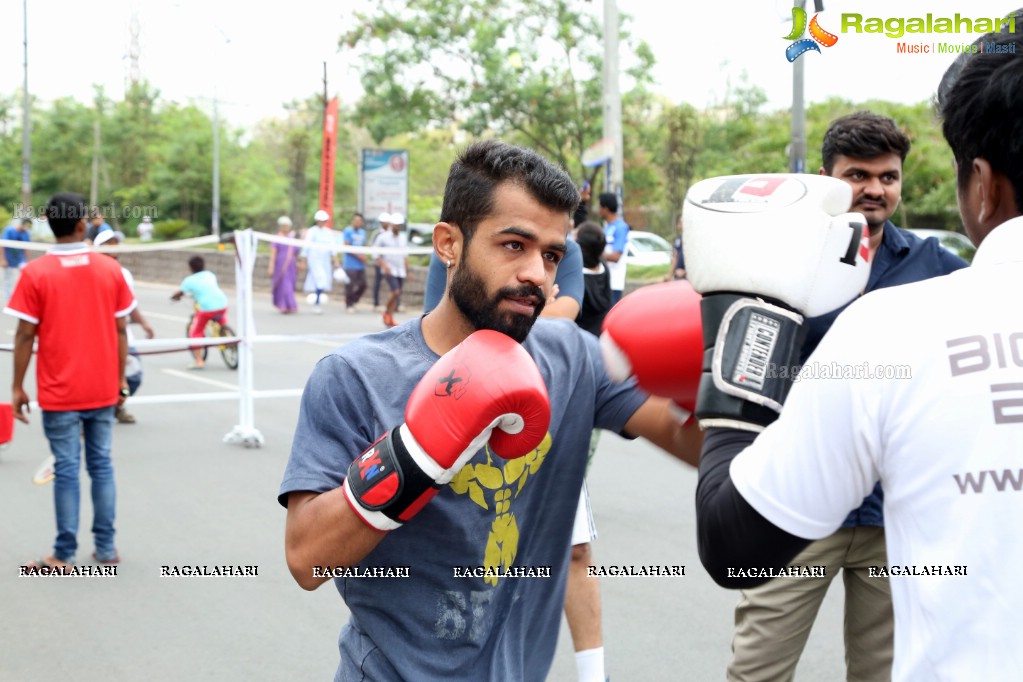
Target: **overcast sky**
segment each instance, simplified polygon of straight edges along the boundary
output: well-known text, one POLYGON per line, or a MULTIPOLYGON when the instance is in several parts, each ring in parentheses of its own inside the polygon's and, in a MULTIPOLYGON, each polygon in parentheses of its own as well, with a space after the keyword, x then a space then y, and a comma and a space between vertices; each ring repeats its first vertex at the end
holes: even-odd
MULTIPOLYGON (((322 91, 322 62, 327 61, 331 92, 350 104, 359 95, 358 74, 336 47, 355 6, 368 7, 368 0, 299 0, 255 6, 232 0, 182 0, 144 3, 137 0, 104 0, 94 3, 66 0, 28 0, 30 92, 46 101, 69 95, 89 102, 93 84, 102 84, 110 97, 122 98, 129 68, 130 22, 133 11, 139 16, 140 72, 168 99, 206 106, 215 93, 223 102, 222 117, 245 127, 264 117, 282 113, 281 103, 322 91)), ((656 58, 656 90, 676 102, 686 101, 702 108, 721 100, 729 82, 737 83, 742 73, 768 93, 770 108, 785 108, 791 97, 791 66, 785 59, 791 2, 768 0, 736 0, 731 3, 670 3, 665 0, 619 0, 620 11, 634 17, 630 31, 648 41, 656 58)), ((870 17, 925 16, 1003 16, 1016 7, 992 0, 826 0, 819 24, 840 37, 836 46, 800 57, 806 66, 806 99, 811 102, 837 96, 859 101, 872 98, 911 103, 928 99, 952 57, 947 54, 896 54, 897 41, 881 36, 840 32, 841 14, 854 12, 870 17)), ((0 94, 13 95, 22 81, 22 0, 0 1, 0 94)), ((976 35, 906 36, 905 40, 928 42, 971 42, 976 35)), ((583 7, 602 16, 602 0, 579 1, 583 7)))

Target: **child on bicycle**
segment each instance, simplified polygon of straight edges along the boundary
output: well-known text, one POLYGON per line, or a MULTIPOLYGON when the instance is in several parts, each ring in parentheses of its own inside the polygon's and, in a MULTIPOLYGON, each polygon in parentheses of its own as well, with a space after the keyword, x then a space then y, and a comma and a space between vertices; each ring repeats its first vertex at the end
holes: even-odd
MULTIPOLYGON (((197 255, 189 259, 188 264, 192 274, 182 280, 180 289, 171 296, 174 301, 180 300, 183 295, 188 294, 195 300, 197 308, 189 334, 189 338, 202 338, 207 324, 211 319, 216 319, 223 325, 227 325, 227 297, 220 288, 215 275, 206 269, 204 259, 197 255)), ((200 369, 204 367, 202 347, 192 347, 194 360, 189 369, 200 369)))

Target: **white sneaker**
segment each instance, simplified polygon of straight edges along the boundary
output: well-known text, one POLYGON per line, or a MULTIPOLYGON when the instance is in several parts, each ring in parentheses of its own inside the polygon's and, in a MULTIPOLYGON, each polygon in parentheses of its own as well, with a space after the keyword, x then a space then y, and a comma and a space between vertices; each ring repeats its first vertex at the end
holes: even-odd
POLYGON ((313 309, 313 313, 316 314, 322 314, 323 311, 319 305, 315 305, 313 309))
POLYGON ((346 308, 346 312, 350 314, 356 312, 356 310, 355 306, 349 306, 346 308))

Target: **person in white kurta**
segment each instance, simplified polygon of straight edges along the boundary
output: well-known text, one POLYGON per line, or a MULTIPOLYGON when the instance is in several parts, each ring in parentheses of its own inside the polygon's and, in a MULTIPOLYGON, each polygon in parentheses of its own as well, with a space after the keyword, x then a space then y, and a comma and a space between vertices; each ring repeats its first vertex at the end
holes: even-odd
POLYGON ((340 235, 327 225, 330 218, 326 211, 320 210, 314 215, 315 225, 308 229, 305 237, 306 245, 299 254, 306 264, 307 272, 303 288, 304 291, 314 295, 314 312, 321 313, 320 304, 324 294, 331 291, 333 282, 333 272, 339 266, 336 246, 340 243, 340 235), (336 248, 322 248, 328 246, 336 248))

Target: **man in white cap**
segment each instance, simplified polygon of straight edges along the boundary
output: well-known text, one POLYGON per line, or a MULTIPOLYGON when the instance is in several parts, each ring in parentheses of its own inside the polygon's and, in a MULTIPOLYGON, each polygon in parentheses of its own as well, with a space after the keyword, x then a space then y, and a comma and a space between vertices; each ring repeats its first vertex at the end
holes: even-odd
POLYGON ((373 247, 390 248, 389 252, 376 254, 376 262, 381 271, 382 278, 387 282, 391 292, 387 301, 383 315, 384 324, 388 327, 393 327, 397 325, 393 315, 396 311, 398 298, 401 293, 402 285, 408 273, 408 261, 407 252, 397 252, 393 249, 407 249, 407 243, 405 235, 401 231, 401 226, 404 222, 404 216, 400 214, 381 214, 381 231, 374 240, 373 247), (384 217, 389 220, 385 226, 384 217))
POLYGON ((339 262, 337 249, 338 243, 337 235, 328 224, 330 217, 328 213, 321 209, 314 214, 315 225, 309 228, 305 237, 306 246, 301 250, 300 257, 306 262, 307 272, 303 290, 316 296, 309 296, 313 299, 314 313, 322 314, 321 302, 332 287, 334 269, 339 268, 339 262))
POLYGON ((144 242, 151 241, 152 239, 154 227, 150 217, 147 215, 142 217, 142 221, 137 228, 137 233, 140 240, 144 242))

